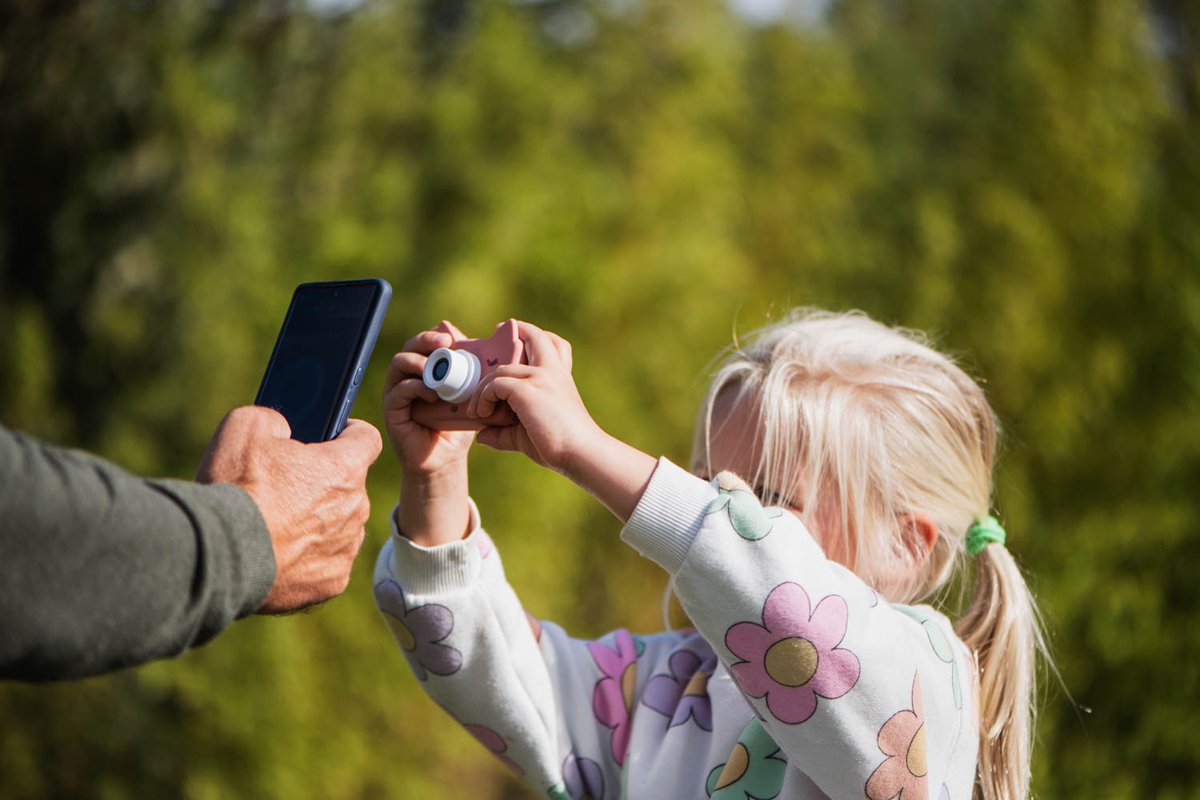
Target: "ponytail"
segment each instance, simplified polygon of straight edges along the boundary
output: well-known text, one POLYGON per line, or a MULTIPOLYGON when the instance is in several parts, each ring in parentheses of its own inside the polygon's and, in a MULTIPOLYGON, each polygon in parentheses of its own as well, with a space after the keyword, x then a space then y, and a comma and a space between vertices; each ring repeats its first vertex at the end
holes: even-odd
POLYGON ((1031 752, 1035 719, 1036 657, 1046 652, 1040 617, 1020 570, 1008 550, 999 544, 983 547, 975 560, 974 592, 971 606, 955 626, 956 631, 977 659, 979 683, 980 744, 975 798, 986 800, 1022 800, 1029 796, 1031 752))

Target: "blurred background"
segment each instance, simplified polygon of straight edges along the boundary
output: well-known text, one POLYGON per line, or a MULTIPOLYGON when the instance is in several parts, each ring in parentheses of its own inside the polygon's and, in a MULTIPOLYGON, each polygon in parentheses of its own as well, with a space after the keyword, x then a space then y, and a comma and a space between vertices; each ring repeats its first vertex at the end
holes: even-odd
MULTIPOLYGON (((648 451, 686 459, 693 415, 716 350, 795 305, 862 309, 887 322, 923 328, 982 380, 1006 430, 995 501, 1046 617, 1062 683, 1048 678, 1037 740, 1035 789, 1041 797, 1200 797, 1200 627, 1200 7, 1185 0, 737 0, 401 0, 82 2, 0 1, 0 421, 57 443, 89 449, 143 474, 189 477, 225 411, 252 400, 295 283, 379 275, 396 293, 356 414, 380 425, 379 395, 386 361, 410 334, 448 317, 475 336, 511 315, 535 321, 574 341, 577 380, 599 423, 648 451)), ((399 479, 389 452, 372 473, 373 520, 348 593, 311 614, 240 622, 211 644, 176 660, 95 680, 52 686, 0 685, 0 798, 521 798, 533 795, 421 694, 373 606, 370 575, 399 479)), ((513 455, 476 452, 472 491, 528 610, 590 637, 620 625, 656 631, 663 575, 617 541, 618 524, 582 491, 513 455)))

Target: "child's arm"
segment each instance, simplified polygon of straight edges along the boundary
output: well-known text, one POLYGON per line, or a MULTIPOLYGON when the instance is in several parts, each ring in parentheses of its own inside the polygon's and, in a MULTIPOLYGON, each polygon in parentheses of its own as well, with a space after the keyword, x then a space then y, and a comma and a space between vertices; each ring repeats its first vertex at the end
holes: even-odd
POLYGON ((461 539, 467 534, 469 513, 467 467, 467 456, 474 434, 470 432, 444 432, 432 430, 412 421, 411 406, 414 399, 437 401, 437 395, 425 385, 420 377, 427 355, 439 347, 449 347, 454 340, 451 334, 434 329, 420 333, 405 343, 403 351, 396 354, 389 366, 384 395, 385 428, 402 468, 401 501, 396 520, 401 534, 418 545, 430 547, 461 539))
POLYGON ((592 420, 571 377, 572 359, 570 345, 563 338, 522 321, 517 327, 525 349, 528 364, 503 366, 483 378, 467 412, 482 417, 492 413, 497 402, 506 402, 520 418, 521 425, 480 431, 478 442, 498 449, 520 451, 541 465, 561 473, 592 494, 623 522, 628 521, 656 467, 656 459, 606 433, 592 420))
POLYGON ((573 644, 548 624, 546 634, 526 613, 505 579, 500 559, 468 498, 466 462, 473 432, 437 432, 414 422, 408 409, 414 399, 437 400, 420 378, 428 353, 451 342, 449 334, 428 330, 409 341, 390 365, 384 397, 386 428, 403 469, 400 503, 392 519, 393 530, 377 561, 374 584, 378 607, 424 691, 481 743, 550 797, 564 797, 564 759, 573 764, 574 752, 603 765, 609 784, 617 785, 613 763, 600 758, 602 740, 594 725, 590 730, 572 721, 590 719, 591 692, 571 691, 590 674, 587 648, 573 644))
MULTIPOLYGON (((781 754, 830 796, 894 797, 898 794, 968 796, 974 775, 977 719, 970 699, 974 663, 946 620, 931 609, 890 606, 848 570, 828 560, 797 517, 777 509, 764 509, 746 485, 727 473, 711 485, 665 461, 659 462, 603 433, 586 412, 571 379, 569 353, 552 335, 522 323, 521 333, 531 358, 528 366, 499 369, 479 392, 478 414, 487 414, 496 400, 509 403, 521 421, 519 428, 480 434, 480 443, 521 452, 578 482, 628 524, 622 537, 669 572, 683 608, 738 682, 781 754)), ((713 769, 713 790, 725 787, 726 773, 713 769)))

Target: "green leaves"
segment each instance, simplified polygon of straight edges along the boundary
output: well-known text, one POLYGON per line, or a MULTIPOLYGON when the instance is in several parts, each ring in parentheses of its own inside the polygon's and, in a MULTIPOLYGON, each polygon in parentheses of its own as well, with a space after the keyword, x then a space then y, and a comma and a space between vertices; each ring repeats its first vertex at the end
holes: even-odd
MULTIPOLYGON (((998 507, 1045 610, 1066 686, 1091 717, 1056 695, 1040 718, 1035 791, 1043 796, 1191 796, 1198 767, 1200 687, 1193 668, 1200 508, 1200 65, 1200 15, 1184 3, 954 0, 840 0, 822 25, 748 25, 715 0, 417 3, 382 0, 318 15, 307 4, 33 3, 0 13, 0 420, 64 444, 86 447, 148 474, 189 476, 222 413, 252 399, 293 286, 303 280, 381 275, 397 292, 355 413, 377 423, 383 365, 411 334, 445 317, 478 335, 510 315, 532 319, 573 341, 576 378, 595 418, 618 437, 685 463, 711 357, 734 337, 794 305, 862 308, 878 318, 928 330, 980 377, 1007 433, 996 474, 998 507)), ((371 473, 375 520, 349 594, 310 616, 240 624, 204 650, 149 669, 73 687, 0 687, 0 796, 278 797, 455 796, 439 776, 460 771, 475 745, 448 727, 408 683, 370 598, 369 567, 393 499, 398 470, 386 455, 371 473)), ((612 519, 570 484, 511 458, 480 451, 473 458, 472 489, 525 605, 581 635, 658 626, 659 571, 616 543, 612 519)), ((749 541, 769 534, 771 517, 748 491, 726 487, 715 505, 749 541)), ((480 755, 458 797, 505 794, 503 769, 480 755)))

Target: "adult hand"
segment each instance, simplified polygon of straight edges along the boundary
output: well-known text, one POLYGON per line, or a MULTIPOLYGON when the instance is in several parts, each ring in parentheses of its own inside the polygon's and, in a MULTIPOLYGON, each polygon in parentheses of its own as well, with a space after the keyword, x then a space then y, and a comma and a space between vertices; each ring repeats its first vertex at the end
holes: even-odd
POLYGON ((370 508, 365 483, 368 469, 383 449, 380 434, 372 425, 353 419, 334 441, 306 444, 290 439, 290 425, 280 413, 268 408, 248 406, 232 410, 220 424, 198 469, 197 480, 202 483, 232 483, 245 489, 260 508, 272 540, 276 564, 275 580, 258 613, 282 613, 310 606, 340 594, 348 584, 352 564, 362 544, 370 508))

